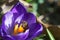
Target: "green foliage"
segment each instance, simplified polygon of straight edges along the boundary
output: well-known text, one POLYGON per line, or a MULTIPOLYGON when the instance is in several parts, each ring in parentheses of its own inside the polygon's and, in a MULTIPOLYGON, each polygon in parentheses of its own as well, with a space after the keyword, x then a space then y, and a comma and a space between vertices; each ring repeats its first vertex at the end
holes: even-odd
POLYGON ((31 2, 33 0, 26 0, 26 2, 31 2))
POLYGON ((42 4, 44 3, 44 0, 38 0, 39 3, 42 4))
POLYGON ((47 35, 44 34, 42 34, 38 37, 37 37, 34 39, 32 40, 44 40, 44 37, 47 35))

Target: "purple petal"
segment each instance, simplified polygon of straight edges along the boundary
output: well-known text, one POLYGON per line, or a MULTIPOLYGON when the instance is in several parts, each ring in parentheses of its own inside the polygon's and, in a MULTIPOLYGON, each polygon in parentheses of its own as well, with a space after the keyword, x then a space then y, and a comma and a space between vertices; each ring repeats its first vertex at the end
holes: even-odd
POLYGON ((1 27, 0 32, 0 36, 2 36, 6 35, 6 33, 1 27))
POLYGON ((0 27, 0 37, 1 35, 1 25, 0 27))
POLYGON ((26 21, 28 24, 29 25, 33 23, 36 23, 36 18, 32 13, 28 13, 26 14, 22 14, 16 18, 15 23, 21 23, 21 21, 26 21))
POLYGON ((28 38, 26 39, 30 40, 28 39, 33 39, 34 38, 42 33, 43 29, 42 25, 38 23, 33 23, 35 24, 30 25, 29 29, 30 29, 28 38))
POLYGON ((6 32, 10 30, 10 28, 13 29, 11 28, 12 27, 13 21, 14 21, 13 14, 12 12, 8 12, 3 16, 3 19, 2 19, 2 27, 4 31, 6 31, 6 32), (9 29, 9 30, 8 30, 9 29))
POLYGON ((26 13, 28 14, 24 14, 24 16, 22 20, 22 21, 26 21, 28 24, 29 25, 33 23, 36 23, 36 17, 31 13, 26 13))
POLYGON ((11 36, 9 35, 5 35, 1 38, 4 40, 16 40, 11 36))
POLYGON ((25 8, 22 4, 23 3, 18 2, 11 10, 11 12, 12 12, 19 15, 22 14, 27 13, 26 9, 25 8))
POLYGON ((11 11, 14 15, 14 20, 19 16, 21 16, 21 14, 26 14, 27 12, 25 8, 22 4, 23 3, 18 2, 11 10, 11 11))
POLYGON ((15 23, 16 24, 17 23, 18 25, 21 21, 24 15, 25 14, 22 14, 16 18, 15 23))
POLYGON ((24 33, 20 33, 20 34, 14 36, 15 39, 18 40, 24 40, 28 37, 29 33, 29 29, 27 29, 24 33))

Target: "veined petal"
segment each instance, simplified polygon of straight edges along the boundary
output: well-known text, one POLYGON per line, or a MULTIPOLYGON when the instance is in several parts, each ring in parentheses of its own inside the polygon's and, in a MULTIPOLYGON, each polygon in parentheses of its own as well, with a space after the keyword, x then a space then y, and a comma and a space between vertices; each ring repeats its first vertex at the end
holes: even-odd
POLYGON ((28 37, 29 33, 29 29, 28 29, 23 33, 21 33, 14 36, 15 39, 18 40, 24 40, 28 37))
POLYGON ((24 15, 25 14, 22 14, 16 18, 15 23, 16 24, 17 23, 18 25, 21 21, 24 15))
POLYGON ((31 40, 37 36, 38 36, 42 33, 43 29, 42 25, 38 23, 33 23, 35 24, 30 25, 29 30, 30 28, 28 39, 27 37, 28 40, 31 39, 31 40))
POLYGON ((14 15, 14 19, 15 21, 17 17, 21 16, 21 14, 26 14, 27 12, 27 11, 23 5, 21 4, 23 3, 18 2, 18 4, 17 2, 15 6, 14 4, 14 7, 10 10, 14 15))
POLYGON ((22 4, 22 3, 19 2, 15 5, 14 6, 11 10, 11 12, 12 12, 19 15, 22 14, 27 13, 26 9, 25 8, 22 4))
POLYGON ((7 34, 1 27, 0 32, 0 36, 3 36, 7 34))
POLYGON ((36 23, 36 17, 31 13, 26 13, 28 14, 24 14, 24 16, 22 20, 27 22, 28 24, 29 25, 33 23, 36 23))
POLYGON ((16 40, 10 35, 5 35, 1 38, 4 40, 16 40))
POLYGON ((1 25, 0 27, 0 37, 1 35, 1 25))
POLYGON ((8 12, 3 16, 2 21, 2 27, 4 31, 8 31, 12 30, 12 26, 14 19, 13 15, 14 16, 12 12, 8 12))

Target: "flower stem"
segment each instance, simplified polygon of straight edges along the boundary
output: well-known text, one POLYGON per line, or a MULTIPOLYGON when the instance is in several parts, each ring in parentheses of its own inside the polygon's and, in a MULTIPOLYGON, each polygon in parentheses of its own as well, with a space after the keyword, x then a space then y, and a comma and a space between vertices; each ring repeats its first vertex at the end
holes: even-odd
POLYGON ((51 40, 55 40, 55 39, 52 34, 47 27, 46 30, 51 40))

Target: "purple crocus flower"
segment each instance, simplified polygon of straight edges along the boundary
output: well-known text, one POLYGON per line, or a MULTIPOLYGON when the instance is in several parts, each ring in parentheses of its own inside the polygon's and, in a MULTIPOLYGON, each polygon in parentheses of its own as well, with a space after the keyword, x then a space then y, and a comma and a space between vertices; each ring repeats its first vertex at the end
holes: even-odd
POLYGON ((2 24, 0 30, 0 37, 4 40, 31 40, 36 37, 40 35, 42 32, 43 28, 41 24, 40 24, 36 21, 36 17, 31 13, 27 12, 23 5, 22 4, 18 2, 12 9, 3 16, 2 20, 2 24))

